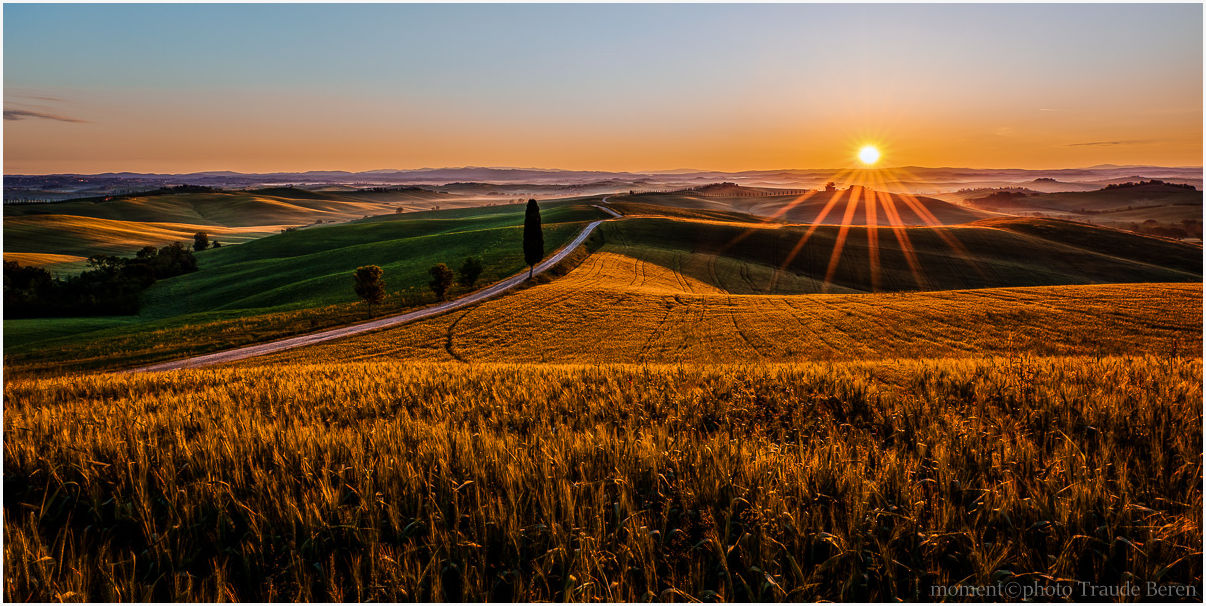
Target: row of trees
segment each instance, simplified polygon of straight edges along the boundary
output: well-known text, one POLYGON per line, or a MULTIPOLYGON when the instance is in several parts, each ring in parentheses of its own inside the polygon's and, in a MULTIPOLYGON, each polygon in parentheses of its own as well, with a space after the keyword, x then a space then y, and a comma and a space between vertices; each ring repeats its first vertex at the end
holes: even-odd
POLYGON ((133 259, 99 254, 88 258, 88 269, 78 275, 61 278, 54 277, 44 268, 24 266, 15 261, 4 261, 4 294, 5 316, 14 318, 113 315, 129 315, 138 313, 140 294, 157 280, 196 271, 197 263, 191 250, 177 242, 158 249, 150 245, 138 251, 133 259))
MULTIPOLYGON (((450 288, 456 282, 467 289, 473 288, 484 269, 482 261, 474 256, 465 259, 456 273, 443 262, 431 267, 428 272, 431 277, 429 286, 440 300, 444 300, 450 288)), ((382 302, 387 295, 383 269, 377 265, 359 266, 353 273, 355 293, 371 306, 382 302)))

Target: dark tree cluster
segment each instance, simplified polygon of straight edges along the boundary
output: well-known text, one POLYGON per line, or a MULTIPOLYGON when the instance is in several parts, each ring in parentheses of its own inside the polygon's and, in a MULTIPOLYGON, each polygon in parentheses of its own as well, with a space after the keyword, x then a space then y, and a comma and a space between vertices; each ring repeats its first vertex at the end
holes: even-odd
POLYGON ((480 259, 473 257, 466 258, 459 269, 457 280, 461 285, 467 288, 473 287, 483 271, 484 268, 480 259))
POLYGON ((467 289, 471 289, 476 283, 484 269, 481 259, 474 257, 469 257, 464 260, 459 269, 455 272, 444 263, 440 263, 430 268, 429 273, 431 280, 429 286, 439 299, 444 300, 454 281, 467 289))
POLYGON ((357 295, 366 301, 370 306, 381 302, 386 295, 385 284, 382 267, 375 265, 359 266, 354 273, 354 289, 357 295))
POLYGON ((1193 238, 1202 238, 1202 220, 1188 219, 1181 220, 1180 225, 1169 223, 1162 223, 1153 219, 1149 219, 1141 223, 1132 222, 1128 226, 1130 230, 1138 233, 1176 239, 1193 238))
POLYGON ((452 284, 454 280, 454 273, 445 263, 440 263, 430 268, 429 273, 432 278, 428 285, 440 300, 444 300, 448 289, 452 284))
MULTIPOLYGON (((484 268, 480 258, 470 257, 464 260, 457 273, 444 263, 437 264, 429 269, 430 280, 428 285, 440 300, 444 300, 454 282, 471 289, 480 276, 484 268)), ((387 296, 383 269, 375 264, 358 267, 353 274, 355 293, 369 305, 369 313, 372 314, 372 306, 381 303, 387 296)))
POLYGON ((1007 191, 996 191, 985 196, 968 200, 969 202, 996 203, 1008 203, 1013 202, 1019 199, 1029 197, 1028 193, 1020 191, 1007 191))
POLYGON ((157 280, 195 271, 197 267, 196 259, 188 248, 178 242, 158 249, 152 246, 143 247, 133 258, 102 255, 91 256, 88 260, 89 268, 78 275, 65 278, 54 278, 46 269, 23 266, 14 261, 4 261, 4 295, 5 317, 12 318, 114 315, 129 315, 138 313, 140 294, 157 280))

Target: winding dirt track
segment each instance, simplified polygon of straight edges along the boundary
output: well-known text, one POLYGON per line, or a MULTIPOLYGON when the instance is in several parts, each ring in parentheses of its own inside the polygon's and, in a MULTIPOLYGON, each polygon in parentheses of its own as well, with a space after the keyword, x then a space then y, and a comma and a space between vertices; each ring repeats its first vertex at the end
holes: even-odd
MULTIPOLYGON (((131 372, 153 372, 192 368, 233 361, 304 346, 403 324, 475 304, 515 288, 528 279, 528 272, 524 271, 504 280, 460 298, 421 309, 360 324, 332 329, 280 340, 178 360, 155 364, 135 369, 131 372)), ((542 273, 557 264, 581 244, 604 220, 597 220, 586 226, 574 240, 535 266, 533 275, 542 273)), ((623 216, 608 207, 594 206, 618 219, 623 216)), ((601 202, 608 202, 606 197, 601 202)))

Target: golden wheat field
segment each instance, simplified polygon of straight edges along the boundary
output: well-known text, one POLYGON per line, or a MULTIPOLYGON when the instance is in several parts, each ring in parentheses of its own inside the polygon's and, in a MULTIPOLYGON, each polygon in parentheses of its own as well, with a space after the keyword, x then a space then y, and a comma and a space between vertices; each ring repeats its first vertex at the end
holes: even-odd
POLYGON ((1201 583, 1201 360, 1181 357, 1018 358, 741 365, 511 365, 391 362, 254 366, 154 374, 112 374, 13 380, 5 383, 5 598, 36 601, 213 600, 926 600, 935 586, 959 583, 1201 583))
POLYGON ((974 356, 1023 352, 1039 355, 1169 354, 1199 352, 1202 327, 1202 284, 1154 283, 1003 288, 932 292, 819 295, 733 295, 674 269, 672 264, 660 265, 612 252, 596 252, 558 280, 446 315, 393 329, 283 353, 265 360, 286 363, 338 360, 419 359, 476 362, 582 362, 721 363, 737 361, 844 360, 974 356))

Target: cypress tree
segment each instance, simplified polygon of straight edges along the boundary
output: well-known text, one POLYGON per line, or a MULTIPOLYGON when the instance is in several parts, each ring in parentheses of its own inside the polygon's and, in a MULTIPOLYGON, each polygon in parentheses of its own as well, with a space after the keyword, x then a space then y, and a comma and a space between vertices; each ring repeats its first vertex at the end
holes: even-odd
POLYGON ((541 223, 540 210, 535 199, 530 199, 527 204, 523 235, 523 244, 525 263, 530 265, 529 278, 533 277, 534 266, 544 258, 544 244, 541 223))

